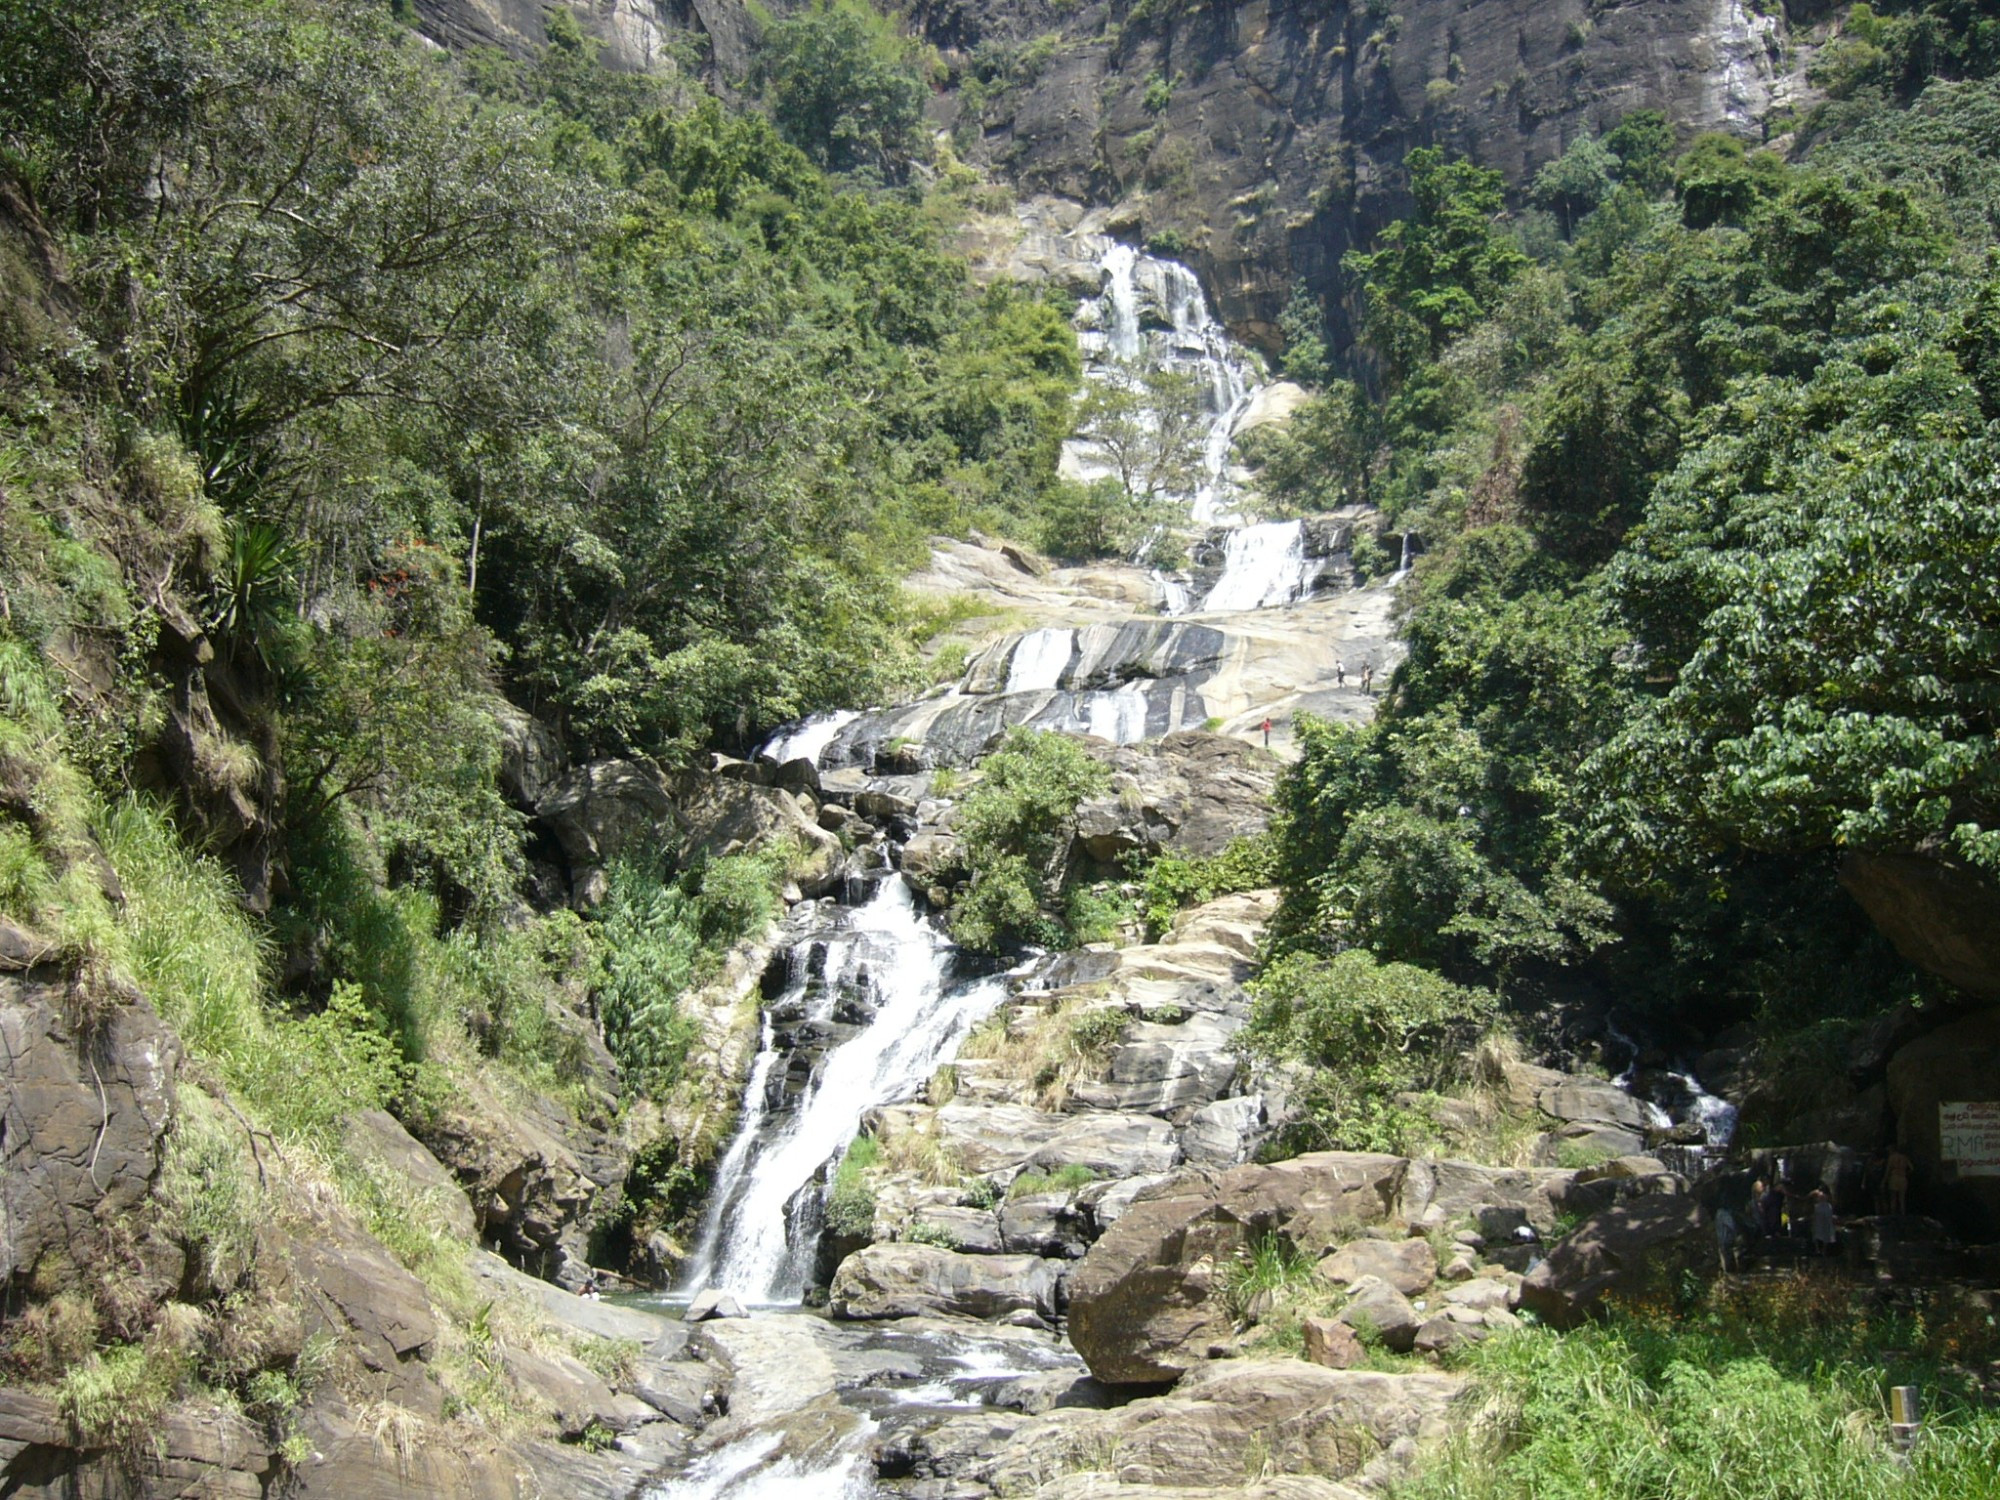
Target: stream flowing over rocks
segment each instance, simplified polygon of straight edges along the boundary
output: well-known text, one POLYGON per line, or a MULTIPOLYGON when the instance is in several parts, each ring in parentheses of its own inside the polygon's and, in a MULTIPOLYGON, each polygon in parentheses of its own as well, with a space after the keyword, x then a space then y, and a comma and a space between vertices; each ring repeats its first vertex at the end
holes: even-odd
MULTIPOLYGON (((1358 675, 1393 669, 1396 578, 1357 586, 1346 552, 1366 512, 1265 525, 1240 516, 1229 443, 1261 395, 1253 363, 1221 332, 1192 273, 1082 227, 1065 248, 1096 280, 1078 318, 1093 380, 1135 382, 1144 362, 1195 372, 1209 399, 1202 479, 1181 501, 1199 534, 1188 571, 1167 576, 1135 562, 1057 569, 1015 549, 941 541, 914 588, 990 600, 1020 627, 977 646, 955 678, 912 704, 824 714, 774 734, 751 760, 716 765, 745 810, 710 814, 710 846, 732 848, 722 830, 802 824, 840 834, 822 874, 793 906, 763 975, 756 1053, 743 1059, 737 1125, 715 1168, 700 1238, 679 1279, 693 1356, 721 1375, 720 1415, 645 1493, 660 1500, 903 1494, 934 1500, 1160 1494, 1348 1500, 1397 1476, 1443 1421, 1455 1376, 1354 1370, 1356 1327, 1400 1350, 1439 1350, 1511 1324, 1534 1247, 1561 1217, 1680 1197, 1685 1182, 1642 1150, 1659 1111, 1617 1085, 1524 1067, 1495 1084, 1547 1122, 1549 1155, 1580 1136, 1625 1164, 1599 1173, 1335 1155, 1247 1166, 1289 1111, 1284 1078, 1254 1075, 1233 1044, 1275 892, 1228 894, 1184 912, 1158 940, 1032 956, 1008 971, 958 951, 933 915, 953 866, 958 780, 1014 724, 1073 732, 1111 772, 1110 790, 1078 807, 1067 859, 1114 876, 1132 853, 1210 855, 1265 827, 1297 711, 1362 723, 1375 708, 1358 675), (1307 1329, 1308 1361, 1247 1347, 1227 1268, 1273 1235, 1350 1294, 1350 1320, 1307 1329), (871 1144, 865 1191, 835 1185, 843 1154, 863 1134, 871 1144), (1245 1484, 1259 1470, 1300 1476, 1245 1484)), ((644 837, 584 794, 570 810, 587 863, 609 859, 592 830, 644 837)), ((1065 457, 1073 475, 1102 473, 1102 456, 1079 443, 1065 457)))

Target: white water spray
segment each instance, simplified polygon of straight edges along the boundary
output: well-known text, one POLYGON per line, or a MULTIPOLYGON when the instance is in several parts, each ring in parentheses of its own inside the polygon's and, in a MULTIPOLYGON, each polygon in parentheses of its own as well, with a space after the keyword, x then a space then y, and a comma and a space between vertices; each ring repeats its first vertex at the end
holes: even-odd
MULTIPOLYGON (((974 1025, 1006 997, 1003 978, 954 985, 947 976, 954 949, 946 938, 919 915, 904 881, 888 877, 842 929, 817 939, 826 945, 825 981, 810 1019, 826 1020, 843 990, 864 989, 876 1005, 873 1019, 863 1030, 824 1055, 818 1076, 800 1098, 788 1120, 772 1122, 766 1059, 775 1055, 767 1038, 729 1155, 720 1168, 687 1290, 714 1285, 754 1305, 789 1305, 800 1300, 810 1271, 816 1217, 810 1183, 853 1139, 866 1110, 913 1097, 974 1025)), ((801 972, 788 999, 795 1004, 804 997, 810 978, 801 972)))
POLYGON ((1019 640, 1009 661, 1008 675, 1003 691, 1009 693, 1054 690, 1075 651, 1075 631, 1068 629, 1047 628, 1029 632, 1019 640))

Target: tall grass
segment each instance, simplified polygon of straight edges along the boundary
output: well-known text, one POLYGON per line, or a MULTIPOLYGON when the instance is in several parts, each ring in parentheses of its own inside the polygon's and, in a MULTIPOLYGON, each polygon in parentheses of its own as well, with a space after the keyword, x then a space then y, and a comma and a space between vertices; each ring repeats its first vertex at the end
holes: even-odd
POLYGON ((1394 1491, 1394 1500, 1993 1500, 2000 1495, 2000 1414, 1979 1404, 1969 1373, 1956 1363, 1968 1334, 1993 1349, 1992 1331, 1964 1326, 1980 1312, 1943 1317, 1886 1314, 1842 1290, 1792 1284, 1765 1290, 1714 1293, 1704 1307, 1628 1309, 1608 1324, 1563 1335, 1539 1328, 1489 1341, 1465 1353, 1477 1416, 1422 1474, 1394 1491), (1888 1444, 1886 1390, 1903 1383, 1920 1385, 1931 1408, 1925 1436, 1905 1465, 1888 1444))

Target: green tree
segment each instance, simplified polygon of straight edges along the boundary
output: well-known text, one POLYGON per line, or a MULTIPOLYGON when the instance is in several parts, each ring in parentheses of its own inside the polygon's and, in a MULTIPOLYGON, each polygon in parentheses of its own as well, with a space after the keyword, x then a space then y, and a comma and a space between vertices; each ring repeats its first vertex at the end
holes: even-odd
POLYGON ((1101 793, 1109 783, 1111 771, 1072 736, 1017 727, 1009 731, 1001 746, 980 763, 980 782, 966 798, 954 829, 960 841, 959 866, 969 876, 969 888, 954 905, 949 922, 954 936, 969 947, 990 951, 1010 941, 1059 942, 1065 932, 1058 909, 1066 885, 1076 809, 1084 799, 1101 793))
POLYGON ((769 27, 759 46, 755 74, 766 90, 777 125, 785 137, 819 165, 837 173, 871 169, 887 180, 900 180, 912 162, 926 158, 921 129, 925 85, 902 59, 893 28, 856 0, 823 8, 808 8, 769 27))

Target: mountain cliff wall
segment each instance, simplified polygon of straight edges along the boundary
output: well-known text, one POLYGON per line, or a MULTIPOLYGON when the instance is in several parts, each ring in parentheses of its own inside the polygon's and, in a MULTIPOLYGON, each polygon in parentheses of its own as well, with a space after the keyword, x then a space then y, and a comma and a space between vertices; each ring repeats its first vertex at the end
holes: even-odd
MULTIPOLYGON (((1342 327, 1340 257, 1410 208, 1402 159, 1413 146, 1442 145, 1523 183, 1579 135, 1606 128, 1634 109, 1661 109, 1685 135, 1716 129, 1759 141, 1800 95, 1812 9, 1761 15, 1742 0, 1377 0, 1329 4, 1314 0, 1097 0, 907 0, 906 25, 939 51, 942 81, 930 113, 961 154, 1024 190, 1119 208, 1119 227, 1167 242, 1202 271, 1231 330, 1273 347, 1277 316, 1299 281, 1330 297, 1342 327)), ((742 0, 574 0, 573 9, 617 67, 648 67, 665 54, 670 37, 693 35, 718 83, 743 79, 757 25, 742 0)), ((542 38, 542 7, 533 0, 418 0, 422 27, 444 44, 528 47, 542 38)))

